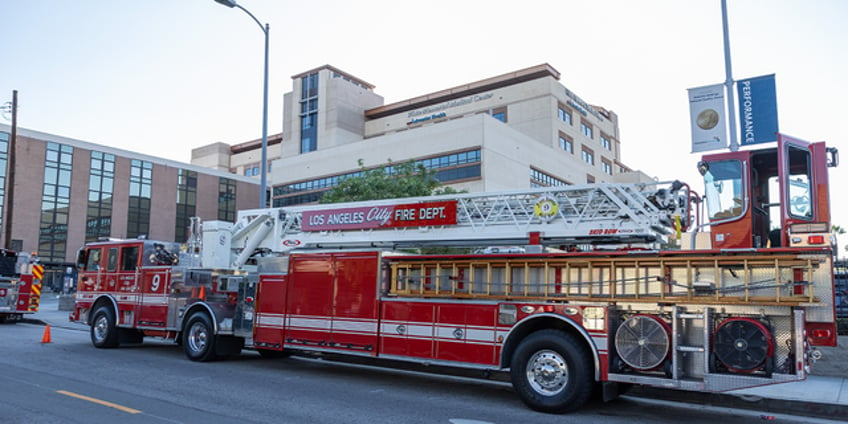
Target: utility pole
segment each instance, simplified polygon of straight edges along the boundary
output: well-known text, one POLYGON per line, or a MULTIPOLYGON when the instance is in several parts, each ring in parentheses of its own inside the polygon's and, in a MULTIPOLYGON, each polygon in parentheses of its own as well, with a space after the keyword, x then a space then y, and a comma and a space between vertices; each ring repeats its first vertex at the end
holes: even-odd
POLYGON ((7 175, 7 180, 4 203, 4 225, 5 241, 4 245, 5 249, 11 250, 12 246, 12 223, 14 194, 15 176, 16 137, 17 129, 17 90, 13 90, 13 98, 11 108, 12 124, 7 156, 7 166, 8 170, 7 175))

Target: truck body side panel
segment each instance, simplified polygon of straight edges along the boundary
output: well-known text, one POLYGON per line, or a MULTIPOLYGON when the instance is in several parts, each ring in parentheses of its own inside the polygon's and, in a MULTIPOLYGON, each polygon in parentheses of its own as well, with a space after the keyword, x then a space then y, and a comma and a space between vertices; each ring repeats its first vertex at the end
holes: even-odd
POLYGON ((280 350, 286 337, 286 331, 284 323, 287 301, 287 288, 288 280, 285 275, 260 275, 257 297, 256 316, 254 332, 254 343, 258 346, 280 350))

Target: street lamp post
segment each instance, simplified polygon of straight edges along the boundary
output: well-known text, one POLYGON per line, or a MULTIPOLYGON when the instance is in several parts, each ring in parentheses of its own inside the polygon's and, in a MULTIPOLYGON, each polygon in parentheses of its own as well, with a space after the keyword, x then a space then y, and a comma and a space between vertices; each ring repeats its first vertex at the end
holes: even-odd
POLYGON ((4 110, 8 109, 11 114, 11 131, 7 156, 8 158, 6 196, 3 211, 4 229, 5 237, 4 248, 10 251, 13 247, 12 238, 12 225, 15 182, 16 154, 17 122, 18 94, 17 90, 13 90, 13 101, 2 106, 4 110))
POLYGON ((263 96, 263 111, 262 134, 260 174, 260 194, 259 207, 262 208, 266 207, 267 188, 267 132, 268 98, 268 67, 269 33, 270 30, 268 22, 263 26, 259 20, 249 11, 236 3, 236 0, 214 0, 218 3, 231 8, 236 7, 242 10, 255 21, 263 32, 265 37, 264 50, 264 73, 263 96))

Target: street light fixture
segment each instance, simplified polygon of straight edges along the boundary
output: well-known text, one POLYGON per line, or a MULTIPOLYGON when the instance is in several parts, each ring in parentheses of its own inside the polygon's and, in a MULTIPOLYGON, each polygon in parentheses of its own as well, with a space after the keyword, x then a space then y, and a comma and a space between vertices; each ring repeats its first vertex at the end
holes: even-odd
POLYGON ((237 4, 236 0, 214 0, 215 2, 231 8, 235 7, 242 10, 255 21, 263 32, 265 37, 264 62, 263 108, 262 138, 261 151, 260 176, 260 194, 259 207, 262 208, 266 207, 267 189, 267 126, 268 104, 268 62, 269 40, 269 24, 267 23, 263 26, 259 20, 249 11, 243 7, 237 4))

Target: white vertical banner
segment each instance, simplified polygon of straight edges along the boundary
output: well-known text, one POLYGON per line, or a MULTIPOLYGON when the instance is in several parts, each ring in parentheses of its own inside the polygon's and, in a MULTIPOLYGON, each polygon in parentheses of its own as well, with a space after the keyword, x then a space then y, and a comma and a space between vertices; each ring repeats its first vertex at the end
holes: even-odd
POLYGON ((688 90, 690 106, 690 116, 692 136, 692 153, 727 148, 724 90, 724 84, 717 84, 708 86, 693 88, 688 90))

